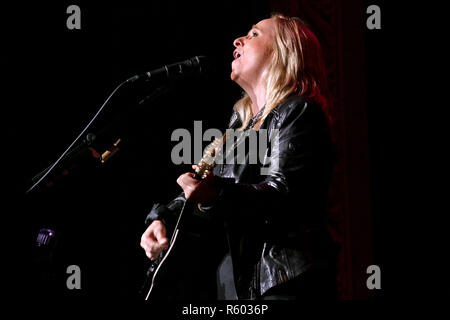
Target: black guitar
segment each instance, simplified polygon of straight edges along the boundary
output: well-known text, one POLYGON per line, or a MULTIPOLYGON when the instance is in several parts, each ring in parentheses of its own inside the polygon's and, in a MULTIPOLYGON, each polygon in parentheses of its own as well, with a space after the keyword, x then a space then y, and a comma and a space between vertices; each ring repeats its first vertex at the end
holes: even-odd
MULTIPOLYGON (((176 292, 184 292, 188 296, 190 291, 195 291, 195 287, 200 286, 199 282, 195 278, 200 279, 204 276, 202 268, 197 267, 194 269, 189 267, 195 262, 201 266, 201 255, 205 257, 204 249, 205 244, 201 236, 201 231, 196 234, 195 230, 203 229, 199 221, 195 221, 195 228, 186 227, 189 223, 189 213, 192 212, 194 204, 190 201, 186 200, 183 205, 169 243, 167 250, 162 251, 158 258, 153 261, 147 273, 146 280, 140 292, 145 296, 145 300, 150 300, 156 295, 164 297, 166 299, 180 299, 180 295, 176 292), (155 290, 159 292, 155 294, 155 290)), ((194 178, 202 180, 208 176, 216 163, 215 161, 225 140, 225 136, 221 138, 217 138, 209 145, 205 148, 203 156, 197 165, 194 178)), ((209 269, 205 265, 205 270, 209 269)))

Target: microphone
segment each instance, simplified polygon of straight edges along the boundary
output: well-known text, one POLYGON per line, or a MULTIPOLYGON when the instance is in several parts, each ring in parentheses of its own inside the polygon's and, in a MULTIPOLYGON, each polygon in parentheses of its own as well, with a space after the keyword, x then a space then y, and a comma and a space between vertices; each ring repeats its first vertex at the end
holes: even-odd
POLYGON ((160 81, 170 79, 175 79, 204 73, 206 72, 207 60, 205 56, 196 56, 184 61, 175 63, 168 65, 162 67, 145 73, 144 74, 136 75, 125 81, 128 83, 132 83, 140 79, 149 80, 155 80, 160 81))

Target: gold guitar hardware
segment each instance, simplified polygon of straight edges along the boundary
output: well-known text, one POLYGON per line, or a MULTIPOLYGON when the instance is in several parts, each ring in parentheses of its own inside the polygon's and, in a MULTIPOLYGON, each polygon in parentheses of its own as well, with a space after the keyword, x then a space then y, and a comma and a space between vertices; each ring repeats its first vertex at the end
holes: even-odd
POLYGON ((119 138, 113 145, 110 149, 105 151, 101 156, 101 162, 104 163, 119 150, 118 144, 120 143, 121 139, 119 138))

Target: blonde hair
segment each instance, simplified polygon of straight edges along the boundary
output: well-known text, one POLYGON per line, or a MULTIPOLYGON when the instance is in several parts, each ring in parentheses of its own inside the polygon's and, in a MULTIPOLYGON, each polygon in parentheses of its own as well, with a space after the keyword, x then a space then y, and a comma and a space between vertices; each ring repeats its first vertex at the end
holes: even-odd
MULTIPOLYGON (((266 103, 262 115, 257 124, 258 127, 273 109, 291 95, 304 96, 319 104, 326 113, 328 108, 327 89, 324 60, 321 47, 317 38, 299 17, 289 17, 279 14, 272 14, 271 18, 275 20, 275 33, 273 56, 269 68, 266 95, 266 103)), ((244 92, 242 98, 237 101, 234 106, 234 110, 239 113, 242 123, 241 130, 246 128, 253 116, 251 107, 252 102, 248 94, 244 92)))

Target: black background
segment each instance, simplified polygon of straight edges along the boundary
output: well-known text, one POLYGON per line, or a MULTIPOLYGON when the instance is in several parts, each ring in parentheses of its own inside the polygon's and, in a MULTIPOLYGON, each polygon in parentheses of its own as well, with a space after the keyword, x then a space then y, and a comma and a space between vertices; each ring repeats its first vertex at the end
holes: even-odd
MULTIPOLYGON (((135 297, 146 266, 146 258, 139 246, 144 219, 154 201, 165 201, 177 194, 176 178, 190 167, 171 165, 169 140, 173 129, 181 127, 192 128, 194 120, 203 120, 204 128, 213 127, 224 129, 233 104, 240 95, 240 89, 229 78, 234 39, 246 33, 252 24, 270 15, 268 2, 229 1, 225 3, 156 1, 141 3, 94 4, 84 1, 75 2, 81 7, 81 30, 67 30, 65 8, 74 3, 64 1, 57 4, 42 3, 20 4, 3 7, 1 65, 3 70, 2 101, 3 138, 4 184, 7 190, 3 212, 6 252, 11 253, 5 260, 13 290, 21 296, 26 289, 38 297, 41 293, 71 296, 104 297, 135 297), (152 87, 121 90, 109 106, 98 126, 109 123, 118 115, 136 113, 130 122, 119 122, 120 129, 126 132, 122 150, 105 166, 88 165, 66 179, 54 191, 36 195, 23 196, 30 178, 56 160, 84 127, 116 85, 135 74, 194 56, 207 54, 216 60, 216 72, 209 78, 175 84, 171 92, 160 101, 136 108, 136 99, 151 92, 152 87), (40 288, 39 276, 32 263, 32 244, 38 228, 50 226, 62 233, 58 255, 56 288, 40 288), (82 268, 83 290, 65 291, 65 265, 76 264, 82 268)), ((421 194, 416 187, 421 176, 415 147, 419 145, 415 134, 418 129, 413 120, 423 107, 417 96, 421 87, 416 81, 414 41, 431 34, 424 29, 411 27, 414 15, 404 6, 395 6, 376 0, 382 9, 382 30, 365 30, 365 46, 366 59, 367 101, 374 241, 374 253, 385 274, 385 289, 376 294, 376 298, 421 297, 437 297, 438 292, 427 287, 441 279, 440 267, 430 272, 421 266, 432 260, 432 248, 424 245, 430 230, 413 228, 411 222, 422 222, 421 194)), ((117 130, 113 127, 104 139, 115 139, 117 130)))
POLYGON ((211 127, 225 129, 233 103, 242 92, 229 78, 234 39, 247 33, 252 24, 267 16, 268 12, 250 12, 250 5, 230 2, 218 5, 206 2, 197 4, 163 2, 103 4, 80 3, 82 24, 80 30, 69 30, 66 26, 66 9, 72 2, 55 4, 31 4, 15 6, 8 10, 4 65, 6 69, 6 88, 4 97, 8 143, 7 170, 9 192, 13 190, 12 206, 8 208, 8 217, 14 227, 11 251, 16 260, 10 259, 12 269, 21 273, 11 281, 19 296, 26 287, 35 296, 85 296, 92 298, 136 297, 144 276, 148 261, 139 245, 140 236, 144 230, 144 219, 155 201, 168 201, 180 192, 175 179, 191 167, 187 165, 174 166, 170 158, 170 152, 175 143, 169 144, 172 130, 183 127, 193 132, 194 120, 202 120, 204 130, 211 127), (121 151, 103 166, 89 160, 52 187, 22 195, 30 186, 30 179, 55 161, 82 130, 117 85, 131 76, 195 56, 204 54, 217 62, 209 78, 170 84, 170 92, 157 101, 137 106, 138 101, 156 89, 154 85, 121 88, 89 131, 98 134, 99 130, 106 129, 97 148, 100 153, 121 137, 121 151), (34 263, 36 234, 41 227, 53 228, 59 234, 50 281, 34 263), (82 290, 66 290, 67 265, 79 265, 82 271, 82 290))

